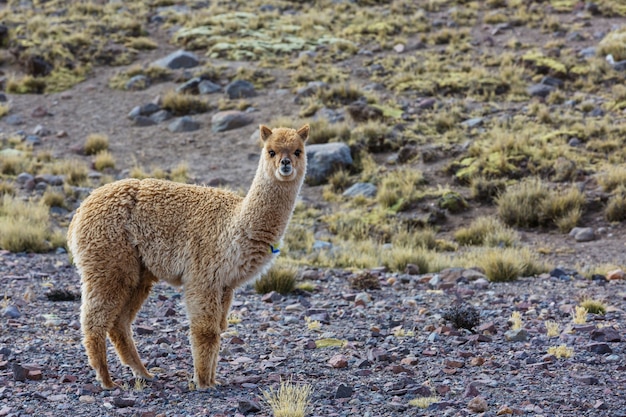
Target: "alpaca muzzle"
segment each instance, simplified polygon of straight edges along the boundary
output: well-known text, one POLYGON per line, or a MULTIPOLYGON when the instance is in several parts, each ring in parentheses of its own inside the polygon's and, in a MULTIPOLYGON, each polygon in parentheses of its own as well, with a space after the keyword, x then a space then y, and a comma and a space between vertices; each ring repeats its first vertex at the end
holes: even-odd
POLYGON ((281 175, 288 176, 292 174, 293 169, 290 158, 284 157, 286 158, 282 158, 280 162, 281 166, 280 167, 280 171, 281 175))

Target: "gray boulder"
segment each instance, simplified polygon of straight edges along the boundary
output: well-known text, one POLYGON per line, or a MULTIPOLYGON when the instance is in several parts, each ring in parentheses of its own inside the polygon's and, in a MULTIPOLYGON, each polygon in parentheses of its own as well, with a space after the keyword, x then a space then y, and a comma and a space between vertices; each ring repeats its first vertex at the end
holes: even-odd
POLYGON ((256 95, 256 91, 253 84, 248 81, 244 80, 235 80, 227 85, 225 89, 226 93, 230 99, 247 98, 252 97, 256 95))
POLYGON ((242 127, 247 125, 253 122, 254 118, 247 113, 239 111, 233 110, 228 111, 224 111, 214 114, 211 121, 212 125, 212 132, 221 132, 242 127))
POLYGON ((153 65, 174 70, 184 68, 190 68, 198 66, 200 62, 196 55, 190 52, 182 50, 178 50, 170 54, 169 55, 154 62, 153 65))
POLYGON ((200 128, 200 124, 188 116, 184 116, 175 120, 167 126, 169 130, 174 133, 189 132, 197 130, 200 128))
POLYGON ((310 185, 318 185, 327 182, 329 176, 338 170, 343 168, 347 168, 351 166, 353 162, 349 146, 343 143, 339 143, 316 144, 307 146, 306 151, 308 160, 307 175, 305 181, 310 185))

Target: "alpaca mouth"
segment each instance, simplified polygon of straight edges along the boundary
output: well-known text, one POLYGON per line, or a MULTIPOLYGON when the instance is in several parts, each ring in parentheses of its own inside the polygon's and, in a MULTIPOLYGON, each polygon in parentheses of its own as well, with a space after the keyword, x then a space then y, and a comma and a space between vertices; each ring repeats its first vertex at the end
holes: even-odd
POLYGON ((283 165, 279 170, 279 174, 284 177, 287 177, 291 175, 294 171, 291 165, 283 165))

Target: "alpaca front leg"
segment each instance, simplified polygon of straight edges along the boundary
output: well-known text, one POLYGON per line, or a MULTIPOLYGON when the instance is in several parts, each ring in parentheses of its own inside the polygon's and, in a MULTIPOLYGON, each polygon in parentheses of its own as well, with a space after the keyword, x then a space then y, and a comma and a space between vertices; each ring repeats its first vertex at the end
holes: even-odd
POLYGON ((187 298, 187 306, 190 323, 190 340, 192 352, 194 368, 194 378, 197 388, 207 388, 216 385, 216 375, 220 344, 222 312, 221 294, 214 294, 211 298, 193 299, 187 298))
POLYGON ((194 378, 197 388, 208 388, 216 385, 216 375, 220 344, 219 318, 216 316, 213 323, 194 324, 193 321, 190 328, 190 338, 194 367, 194 378))

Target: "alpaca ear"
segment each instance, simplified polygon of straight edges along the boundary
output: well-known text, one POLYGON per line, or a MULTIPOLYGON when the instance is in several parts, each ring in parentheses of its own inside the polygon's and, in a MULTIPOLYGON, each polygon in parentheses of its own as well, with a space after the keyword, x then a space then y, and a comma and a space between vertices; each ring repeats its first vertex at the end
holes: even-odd
POLYGON ((272 132, 272 130, 268 127, 264 125, 260 125, 259 130, 260 128, 260 137, 263 142, 264 142, 271 136, 272 132))
POLYGON ((309 124, 306 124, 300 128, 297 132, 304 142, 305 141, 307 140, 309 136, 310 128, 309 124))

